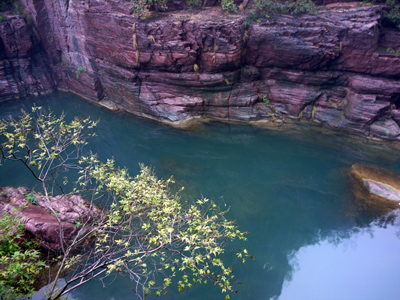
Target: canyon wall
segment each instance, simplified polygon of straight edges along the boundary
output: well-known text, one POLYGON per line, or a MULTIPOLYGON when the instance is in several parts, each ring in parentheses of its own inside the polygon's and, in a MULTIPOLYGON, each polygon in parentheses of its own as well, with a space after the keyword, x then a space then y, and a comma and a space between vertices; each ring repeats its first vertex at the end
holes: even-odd
POLYGON ((13 20, 23 20, 16 16, 0 23, 1 35, 0 50, 7 49, 0 57, 0 100, 9 99, 13 96, 42 93, 56 88, 77 93, 89 100, 113 105, 134 114, 181 126, 191 119, 202 118, 238 122, 280 125, 295 121, 316 123, 332 129, 375 138, 400 141, 400 56, 386 52, 387 48, 400 49, 400 33, 380 26, 382 6, 361 6, 357 3, 332 4, 320 8, 318 14, 296 17, 284 15, 249 23, 247 14, 230 15, 222 13, 219 7, 211 7, 201 10, 178 10, 155 14, 153 17, 140 20, 130 13, 130 0, 22 0, 32 21, 32 26, 18 27, 13 20), (19 51, 12 51, 11 35, 5 28, 13 28, 15 44, 19 51), (21 39, 29 34, 29 39, 21 39), (2 87, 6 81, 8 88, 2 87))
POLYGON ((55 89, 56 83, 52 77, 51 72, 40 44, 37 31, 34 31, 21 16, 13 15, 7 15, 0 24, 0 100, 9 100, 20 97, 31 95, 38 95, 48 93, 55 89))

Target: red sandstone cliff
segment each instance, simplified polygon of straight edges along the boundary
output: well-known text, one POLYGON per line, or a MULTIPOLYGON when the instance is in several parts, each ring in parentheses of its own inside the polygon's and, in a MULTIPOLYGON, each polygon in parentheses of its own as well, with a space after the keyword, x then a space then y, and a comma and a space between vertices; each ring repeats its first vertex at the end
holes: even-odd
POLYGON ((40 47, 39 38, 22 17, 15 15, 8 15, 4 21, 0 23, 0 100, 9 100, 23 96, 44 94, 54 90, 55 83, 52 78, 50 70, 46 64, 46 60, 40 47))
MULTIPOLYGON (((41 47, 42 61, 47 62, 52 71, 43 71, 42 90, 52 90, 50 73, 60 89, 72 91, 94 101, 108 100, 115 102, 117 106, 132 113, 175 124, 197 117, 247 122, 297 119, 320 123, 329 128, 383 139, 400 140, 400 56, 386 53, 385 48, 400 48, 400 33, 380 27, 381 6, 360 7, 357 3, 335 4, 322 8, 317 15, 299 17, 281 16, 246 25, 246 15, 225 15, 216 7, 195 11, 177 11, 160 14, 156 17, 140 21, 130 14, 129 0, 23 0, 42 42, 22 46, 34 52, 41 47)), ((0 82, 7 81, 10 86, 19 86, 18 76, 5 75, 0 68, 0 82)), ((21 94, 20 90, 8 88, 6 93, 0 89, 0 99, 9 99, 12 94, 21 94)), ((0 57, 0 67, 14 58, 8 54, 0 57)), ((4 41, 4 29, 12 23, 8 20, 1 24, 3 45, 9 44, 4 41)))

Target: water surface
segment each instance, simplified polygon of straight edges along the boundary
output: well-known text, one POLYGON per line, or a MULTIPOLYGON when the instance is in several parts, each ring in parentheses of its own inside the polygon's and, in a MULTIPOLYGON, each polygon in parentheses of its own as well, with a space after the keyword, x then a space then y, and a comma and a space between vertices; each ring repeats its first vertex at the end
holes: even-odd
MULTIPOLYGON (((22 107, 28 111, 34 102, 38 105, 47 106, 57 113, 64 111, 71 118, 76 115, 89 116, 101 120, 97 130, 98 136, 92 140, 89 147, 103 159, 114 157, 119 165, 128 167, 133 175, 139 171, 139 163, 153 166, 158 176, 166 178, 173 175, 178 183, 185 186, 185 198, 194 199, 202 196, 216 200, 223 207, 230 207, 229 217, 237 219, 242 231, 251 231, 245 246, 255 258, 244 265, 235 266, 236 278, 242 283, 237 294, 232 295, 231 299, 249 299, 312 300, 324 299, 373 300, 377 299, 394 300, 400 299, 400 241, 398 235, 400 229, 396 218, 379 218, 363 213, 354 207, 348 180, 348 170, 354 162, 363 161, 400 171, 399 151, 376 147, 370 142, 333 134, 324 135, 304 126, 301 130, 286 133, 269 131, 248 126, 237 126, 214 123, 205 125, 193 132, 179 130, 146 121, 125 113, 108 111, 69 94, 61 94, 0 104, 0 117, 18 113, 22 107)), ((126 278, 119 278, 105 289, 96 280, 72 293, 70 299, 135 299, 126 278)), ((33 188, 36 184, 26 171, 7 162, 0 170, 0 185, 27 185, 33 188)), ((173 289, 165 299, 223 299, 221 293, 212 286, 197 286, 187 293, 177 294, 173 289)))

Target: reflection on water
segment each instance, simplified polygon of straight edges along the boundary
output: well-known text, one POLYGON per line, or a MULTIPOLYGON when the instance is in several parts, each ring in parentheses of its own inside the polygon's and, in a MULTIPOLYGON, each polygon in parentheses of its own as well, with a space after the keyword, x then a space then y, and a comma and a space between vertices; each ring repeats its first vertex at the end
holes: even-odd
POLYGON ((289 258, 292 269, 292 275, 286 277, 281 296, 273 299, 285 300, 300 299, 322 299, 317 295, 323 295, 323 300, 346 300, 361 299, 365 300, 384 299, 398 299, 400 295, 400 261, 397 256, 400 251, 400 242, 392 237, 398 233, 399 227, 391 225, 385 228, 374 225, 368 230, 361 230, 352 234, 351 238, 344 240, 338 244, 333 244, 325 240, 313 245, 307 246, 302 248, 289 258))
MULTIPOLYGON (((400 242, 397 236, 397 226, 393 218, 380 219, 354 210, 348 179, 349 168, 356 161, 363 161, 400 171, 400 158, 398 151, 334 134, 323 135, 304 125, 294 132, 278 133, 246 126, 231 126, 224 124, 208 124, 194 132, 182 131, 141 120, 124 113, 113 113, 88 103, 68 94, 58 94, 38 99, 27 99, 21 102, 0 104, 0 116, 17 113, 22 105, 27 110, 34 100, 38 105, 49 106, 58 113, 64 110, 71 119, 75 115, 89 116, 102 119, 97 129, 98 137, 91 141, 90 148, 104 159, 114 156, 118 164, 127 166, 133 175, 139 170, 138 162, 153 166, 158 175, 165 178, 173 175, 178 183, 186 186, 184 199, 194 199, 202 196, 215 199, 222 207, 230 207, 229 217, 237 219, 241 230, 250 232, 246 248, 256 257, 244 265, 235 265, 235 274, 240 284, 238 294, 231 295, 231 299, 291 299, 295 300, 330 299, 373 299, 398 300, 399 289, 392 284, 393 280, 400 281, 394 271, 400 262, 399 251, 400 242), (358 286, 365 286, 362 295, 383 295, 377 298, 357 297, 358 286), (367 270, 377 278, 376 284, 365 284, 367 270), (322 278, 338 278, 333 285, 322 284, 322 278), (340 280, 350 276, 352 282, 340 280), (389 257, 391 264, 386 264, 385 257, 389 257), (351 297, 344 296, 346 289, 351 297)), ((73 293, 74 299, 134 299, 127 276, 119 278, 105 288, 97 281, 84 286, 73 293)), ((18 185, 23 184, 33 187, 35 183, 28 174, 14 165, 6 164, 0 170, 0 185, 18 185)), ((222 299, 221 293, 212 286, 195 286, 190 292, 181 294, 172 289, 166 299, 222 299)), ((227 254, 227 261, 232 258, 227 254)), ((157 299, 151 296, 147 299, 157 299)))

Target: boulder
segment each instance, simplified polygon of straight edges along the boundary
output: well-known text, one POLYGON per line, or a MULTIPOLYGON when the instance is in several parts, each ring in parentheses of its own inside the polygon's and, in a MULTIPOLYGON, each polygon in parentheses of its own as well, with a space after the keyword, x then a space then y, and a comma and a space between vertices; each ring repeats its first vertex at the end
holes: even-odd
POLYGON ((353 190, 356 202, 359 207, 365 210, 373 213, 384 214, 400 207, 400 174, 387 169, 362 163, 357 163, 351 166, 351 175, 353 186, 353 190))
POLYGON ((50 201, 46 201, 44 195, 24 187, 0 187, 0 214, 7 212, 15 216, 19 216, 24 224, 26 232, 38 240, 41 248, 59 252, 64 244, 65 246, 81 229, 81 225, 85 223, 90 223, 101 218, 102 214, 101 210, 78 195, 61 195, 50 198, 50 201))

